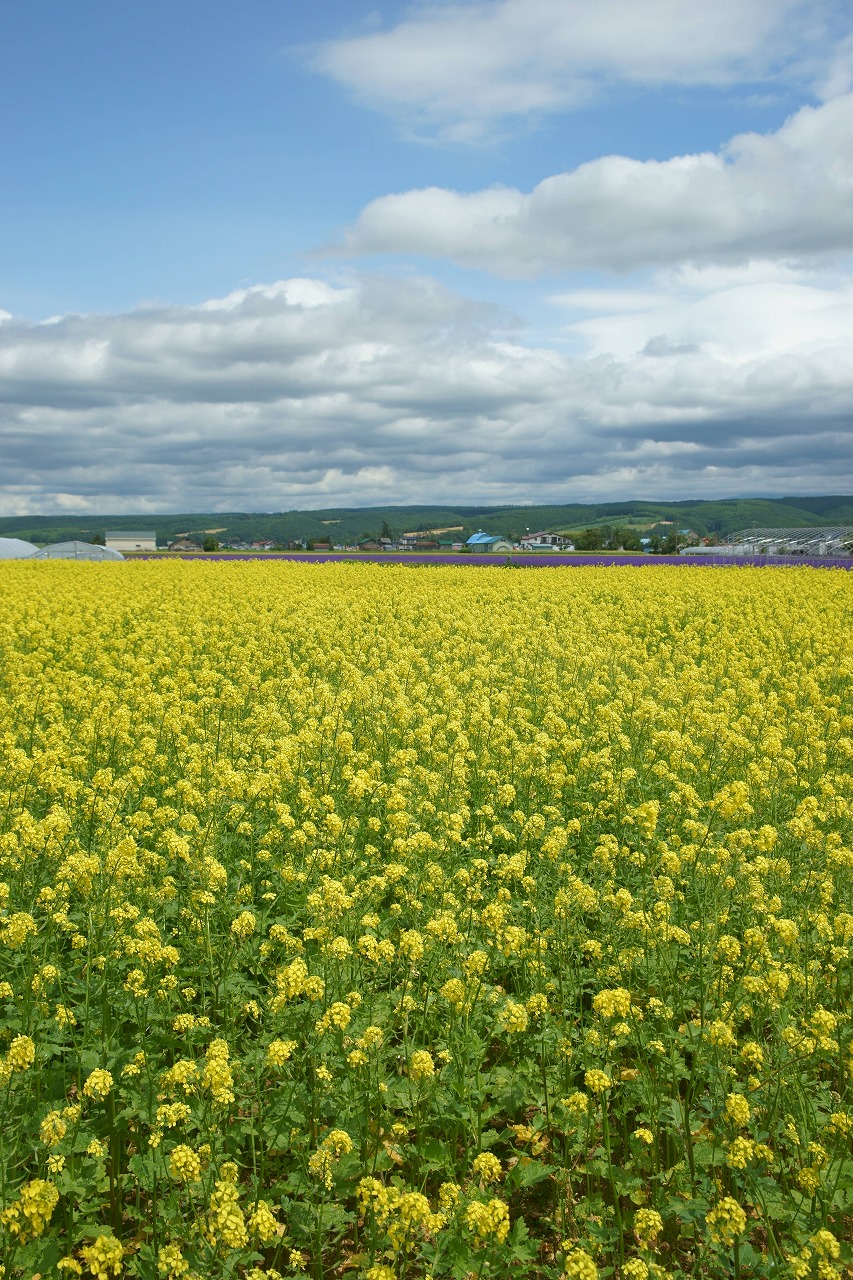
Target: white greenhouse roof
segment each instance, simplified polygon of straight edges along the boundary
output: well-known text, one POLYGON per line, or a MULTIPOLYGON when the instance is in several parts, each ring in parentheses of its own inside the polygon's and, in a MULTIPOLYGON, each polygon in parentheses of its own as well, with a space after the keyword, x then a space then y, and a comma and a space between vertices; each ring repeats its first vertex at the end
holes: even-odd
POLYGON ((0 538, 0 559, 16 559, 32 557, 38 550, 34 543, 22 539, 14 538, 0 538))
POLYGON ((38 551, 33 558, 38 559, 49 559, 56 558, 100 561, 107 560, 123 560, 121 553, 109 548, 95 544, 78 541, 65 541, 45 547, 38 551))

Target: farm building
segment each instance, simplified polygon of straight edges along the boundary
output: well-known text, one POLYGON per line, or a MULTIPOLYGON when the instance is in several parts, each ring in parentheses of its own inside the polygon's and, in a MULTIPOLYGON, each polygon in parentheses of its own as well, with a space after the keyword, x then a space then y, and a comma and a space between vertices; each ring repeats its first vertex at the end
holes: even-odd
POLYGON ((119 530, 105 532, 105 542, 107 547, 119 552, 136 551, 152 551, 157 550, 156 533, 152 531, 119 530))
POLYGON ((513 552, 514 548, 512 542, 500 535, 492 535, 479 531, 467 539, 466 546, 472 551, 499 554, 505 554, 513 552))

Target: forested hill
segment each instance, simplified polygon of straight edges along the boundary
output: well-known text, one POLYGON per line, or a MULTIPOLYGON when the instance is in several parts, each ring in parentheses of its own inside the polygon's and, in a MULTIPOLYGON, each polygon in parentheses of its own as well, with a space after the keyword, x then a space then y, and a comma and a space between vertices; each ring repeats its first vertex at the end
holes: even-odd
POLYGON ((178 535, 212 533, 221 540, 274 541, 331 539, 334 543, 352 543, 364 536, 379 536, 385 526, 395 536, 412 531, 442 531, 441 536, 461 539, 480 529, 519 539, 525 532, 545 529, 571 531, 602 524, 631 525, 642 530, 664 520, 702 535, 723 535, 749 527, 810 527, 822 525, 853 525, 853 495, 671 502, 637 501, 590 504, 503 506, 393 506, 262 513, 201 513, 154 515, 25 516, 0 518, 0 536, 24 538, 42 544, 67 539, 91 540, 108 529, 154 529, 162 546, 178 535))

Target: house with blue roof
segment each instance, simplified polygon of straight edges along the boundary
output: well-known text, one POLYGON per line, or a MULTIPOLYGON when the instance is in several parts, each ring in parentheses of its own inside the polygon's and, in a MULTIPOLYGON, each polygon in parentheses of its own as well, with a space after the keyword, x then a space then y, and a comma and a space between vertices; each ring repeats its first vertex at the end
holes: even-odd
POLYGON ((473 552, 504 554, 512 553, 514 549, 513 544, 506 538, 501 535, 491 535, 479 530, 467 540, 466 546, 473 552))

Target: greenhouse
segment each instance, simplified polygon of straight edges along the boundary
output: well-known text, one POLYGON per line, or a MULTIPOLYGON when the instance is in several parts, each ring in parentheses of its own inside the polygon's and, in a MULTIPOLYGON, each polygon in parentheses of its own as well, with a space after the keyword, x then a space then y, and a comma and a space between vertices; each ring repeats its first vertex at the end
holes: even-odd
POLYGON ((34 543, 18 538, 9 538, 1 537, 0 542, 0 559, 18 559, 31 557, 38 550, 34 543))
POLYGON ((119 552, 104 546, 73 540, 62 542, 47 546, 36 552, 32 559, 51 559, 55 558, 68 559, 102 561, 106 560, 115 561, 120 561, 124 559, 123 555, 119 552))

